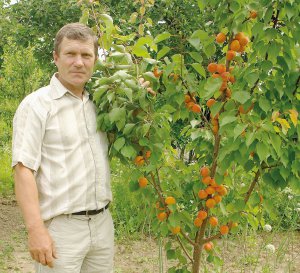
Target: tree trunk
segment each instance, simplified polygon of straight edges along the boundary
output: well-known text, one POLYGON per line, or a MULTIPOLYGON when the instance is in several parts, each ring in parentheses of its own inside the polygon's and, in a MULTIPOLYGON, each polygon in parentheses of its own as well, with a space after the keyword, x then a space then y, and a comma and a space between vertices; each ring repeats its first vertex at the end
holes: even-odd
POLYGON ((195 246, 194 247, 193 258, 192 273, 199 273, 200 266, 201 250, 202 249, 200 245, 198 244, 195 246))

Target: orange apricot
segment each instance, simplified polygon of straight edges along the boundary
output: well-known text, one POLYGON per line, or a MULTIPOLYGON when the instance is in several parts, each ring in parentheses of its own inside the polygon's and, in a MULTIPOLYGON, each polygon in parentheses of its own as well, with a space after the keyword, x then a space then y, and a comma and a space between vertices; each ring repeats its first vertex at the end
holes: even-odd
POLYGON ((213 247, 213 243, 211 242, 207 242, 209 243, 205 243, 203 246, 204 249, 208 252, 212 251, 213 247))
POLYGON ((219 43, 224 43, 224 42, 226 39, 226 35, 224 33, 220 32, 221 33, 217 34, 216 38, 216 42, 219 43))
POLYGON ((208 167, 207 166, 203 166, 200 170, 200 174, 202 177, 206 177, 210 175, 210 171, 208 167))
POLYGON ((198 213, 197 218, 201 219, 202 220, 206 219, 207 217, 207 212, 203 210, 200 210, 198 213))
POLYGON ((206 185, 209 185, 211 181, 211 177, 209 176, 204 177, 202 179, 202 183, 206 185))
POLYGON ((211 195, 215 193, 215 189, 211 186, 208 186, 205 190, 209 196, 210 195, 211 195))
POLYGON ((211 198, 206 201, 206 205, 208 208, 212 208, 216 205, 216 201, 213 199, 211 198))
POLYGON ((176 204, 176 199, 174 197, 170 196, 168 196, 167 198, 166 196, 165 203, 168 205, 176 204))
POLYGON ((233 40, 230 45, 230 49, 234 51, 238 51, 240 48, 240 44, 238 40, 233 40))
POLYGON ((225 235, 229 233, 229 227, 226 225, 222 225, 220 228, 220 233, 223 235, 225 235))
POLYGON ((214 99, 209 99, 206 104, 210 109, 214 103, 215 105, 216 100, 214 99))
POLYGON ((217 71, 217 64, 215 63, 210 63, 207 68, 210 73, 213 73, 217 71))
POLYGON ((139 184, 140 188, 145 188, 148 184, 148 180, 144 177, 140 177, 138 181, 139 181, 139 184))
POLYGON ((221 202, 222 198, 222 196, 218 195, 214 195, 213 198, 216 202, 217 204, 221 202))
POLYGON ((257 16, 257 11, 253 10, 251 12, 250 10, 250 15, 248 16, 252 19, 255 19, 257 16))
POLYGON ((200 199, 206 199, 208 195, 206 191, 204 190, 199 190, 198 195, 200 199))
POLYGON ((134 158, 134 162, 137 166, 141 166, 144 165, 145 161, 143 157, 144 156, 136 156, 135 160, 134 158))
POLYGON ((217 71, 219 74, 223 74, 221 73, 226 72, 226 66, 223 64, 218 64, 217 67, 217 71))
POLYGON ((211 226, 216 227, 218 225, 218 221, 217 217, 212 216, 212 217, 209 218, 209 222, 211 226))
POLYGON ((230 51, 227 51, 226 56, 226 60, 229 60, 230 61, 234 59, 236 55, 236 52, 232 50, 228 50, 230 51))
POLYGON ((171 230, 172 234, 177 235, 175 234, 179 234, 181 230, 180 226, 175 226, 177 227, 172 227, 171 230))
POLYGON ((194 225, 197 227, 201 227, 201 226, 203 222, 200 218, 196 218, 194 221, 194 225))
POLYGON ((167 213, 165 212, 160 212, 157 216, 158 220, 163 221, 167 218, 167 213))
POLYGON ((201 112, 201 108, 199 104, 194 104, 191 109, 192 112, 196 113, 200 113, 201 112))

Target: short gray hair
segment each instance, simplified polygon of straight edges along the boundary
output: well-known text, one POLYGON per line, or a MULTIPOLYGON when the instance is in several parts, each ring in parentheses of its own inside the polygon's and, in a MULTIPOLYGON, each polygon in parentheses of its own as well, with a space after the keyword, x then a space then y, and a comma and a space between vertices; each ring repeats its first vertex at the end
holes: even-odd
POLYGON ((54 42, 54 51, 58 54, 59 54, 60 48, 60 44, 61 44, 64 37, 71 40, 77 40, 84 41, 88 39, 92 39, 94 44, 94 48, 95 56, 98 56, 98 39, 97 37, 92 30, 92 29, 85 25, 80 23, 71 23, 64 25, 57 33, 54 42))

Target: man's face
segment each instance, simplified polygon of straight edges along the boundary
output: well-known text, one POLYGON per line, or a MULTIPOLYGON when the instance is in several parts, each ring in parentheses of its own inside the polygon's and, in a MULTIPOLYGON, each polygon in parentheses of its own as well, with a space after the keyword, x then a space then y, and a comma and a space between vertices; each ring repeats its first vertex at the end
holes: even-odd
POLYGON ((53 52, 54 61, 57 67, 58 71, 58 78, 63 85, 72 92, 78 95, 82 93, 85 83, 91 78, 96 58, 94 51, 94 47, 93 40, 89 39, 85 41, 77 40, 71 40, 64 37, 59 47, 59 52, 53 52))

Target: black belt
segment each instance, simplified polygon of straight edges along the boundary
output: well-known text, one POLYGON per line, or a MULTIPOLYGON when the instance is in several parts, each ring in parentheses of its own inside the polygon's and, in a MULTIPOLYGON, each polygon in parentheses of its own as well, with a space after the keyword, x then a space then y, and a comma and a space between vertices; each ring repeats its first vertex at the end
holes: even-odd
POLYGON ((98 210, 93 210, 83 211, 72 213, 70 214, 73 215, 86 215, 86 216, 99 214, 100 213, 106 210, 106 208, 107 210, 109 206, 109 202, 105 207, 98 210))

